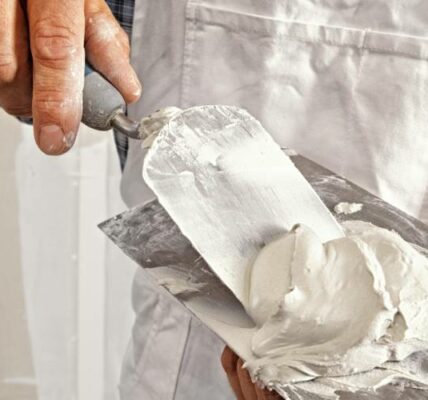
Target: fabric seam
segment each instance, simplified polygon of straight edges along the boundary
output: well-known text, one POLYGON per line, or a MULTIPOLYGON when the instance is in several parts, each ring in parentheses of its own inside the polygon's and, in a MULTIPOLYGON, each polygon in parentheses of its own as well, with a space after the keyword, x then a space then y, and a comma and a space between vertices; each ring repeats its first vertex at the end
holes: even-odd
POLYGON ((196 11, 197 9, 196 4, 193 3, 192 0, 188 0, 186 5, 185 18, 185 30, 184 41, 183 58, 182 77, 181 84, 180 107, 185 108, 189 106, 188 101, 188 96, 187 89, 191 84, 191 80, 192 62, 191 62, 193 51, 193 47, 195 40, 196 24, 197 18, 196 11))
POLYGON ((180 377, 183 365, 185 352, 188 345, 190 334, 191 325, 192 319, 194 317, 190 317, 187 324, 187 328, 186 337, 183 348, 176 378, 174 386, 173 394, 173 398, 177 397, 176 396, 177 391, 179 382, 179 377, 180 377))
POLYGON ((381 53, 390 53, 402 56, 428 60, 428 39, 424 37, 412 36, 386 32, 336 26, 320 25, 299 21, 283 20, 243 13, 238 13, 234 11, 223 10, 218 8, 208 7, 189 2, 188 7, 188 12, 186 16, 193 24, 194 28, 197 21, 213 26, 221 26, 231 31, 258 34, 263 33, 277 37, 285 37, 289 39, 306 43, 321 43, 334 46, 369 50, 381 53), (307 31, 300 35, 273 29, 271 30, 266 27, 258 27, 261 29, 252 29, 242 24, 237 24, 237 21, 218 20, 220 15, 232 15, 237 17, 241 16, 247 18, 255 19, 265 23, 288 26, 290 28, 299 27, 307 31), (404 50, 386 46, 383 46, 367 43, 370 35, 372 40, 383 38, 388 38, 396 43, 398 41, 401 46, 408 46, 412 44, 416 44, 424 54, 418 51, 404 50), (354 34, 360 36, 362 40, 351 40, 345 41, 333 40, 319 37, 321 32, 330 33, 354 34), (311 28, 316 29, 316 32, 307 32, 311 28), (204 15, 202 10, 211 15, 204 15), (189 10, 193 10, 192 14, 189 10))

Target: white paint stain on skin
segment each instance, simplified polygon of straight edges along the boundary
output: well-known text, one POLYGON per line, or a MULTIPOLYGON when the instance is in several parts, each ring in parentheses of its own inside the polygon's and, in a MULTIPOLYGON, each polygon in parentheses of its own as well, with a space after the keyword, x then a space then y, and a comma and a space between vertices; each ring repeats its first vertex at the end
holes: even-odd
POLYGON ((66 133, 63 138, 64 144, 65 144, 67 148, 71 148, 74 143, 76 135, 76 133, 71 131, 67 133, 66 133))
POLYGON ((84 57, 83 52, 79 56, 75 57, 75 61, 71 64, 69 69, 69 73, 72 79, 73 88, 72 91, 72 96, 70 100, 76 103, 81 103, 81 94, 83 90, 84 84, 84 57))
POLYGON ((54 144, 50 144, 48 147, 48 149, 47 149, 49 153, 52 153, 55 149, 56 146, 54 144))
POLYGON ((88 18, 88 25, 90 25, 89 29, 93 29, 93 34, 92 38, 96 41, 102 41, 109 42, 113 40, 118 41, 118 37, 120 33, 120 29, 119 25, 112 23, 111 19, 99 13, 96 17, 92 17, 88 18))
POLYGON ((141 90, 140 85, 136 76, 132 69, 127 63, 126 44, 127 37, 119 25, 113 20, 103 14, 98 14, 88 19, 88 32, 90 40, 87 44, 87 49, 97 55, 99 60, 101 53, 104 59, 104 65, 98 65, 99 69, 107 78, 111 82, 120 90, 125 90, 127 95, 132 95, 136 98, 140 96, 141 90))
POLYGON ((81 91, 77 91, 73 88, 74 89, 65 89, 63 93, 65 98, 61 100, 57 99, 50 95, 43 104, 43 111, 46 112, 51 113, 54 115, 58 114, 54 111, 64 109, 68 111, 73 110, 81 105, 82 101, 81 96, 81 91))

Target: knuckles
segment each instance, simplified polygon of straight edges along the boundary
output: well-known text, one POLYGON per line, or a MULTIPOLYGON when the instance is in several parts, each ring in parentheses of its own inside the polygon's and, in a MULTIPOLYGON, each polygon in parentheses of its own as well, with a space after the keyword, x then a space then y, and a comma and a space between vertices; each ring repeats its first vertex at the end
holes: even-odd
POLYGON ((65 98, 64 92, 59 90, 58 91, 54 90, 34 90, 33 97, 33 107, 39 111, 45 112, 52 111, 60 110, 65 108, 67 102, 65 98))
POLYGON ((70 91, 58 89, 52 89, 48 90, 45 88, 39 90, 36 86, 33 91, 33 98, 32 105, 34 113, 39 114, 51 115, 53 117, 61 115, 67 115, 82 108, 82 96, 75 93, 71 94, 70 91))
POLYGON ((49 63, 51 67, 55 67, 58 62, 64 61, 68 62, 78 55, 83 47, 83 43, 79 43, 79 34, 66 26, 49 19, 42 19, 35 24, 32 34, 33 41, 32 46, 32 52, 35 60, 42 63, 45 62, 49 63))

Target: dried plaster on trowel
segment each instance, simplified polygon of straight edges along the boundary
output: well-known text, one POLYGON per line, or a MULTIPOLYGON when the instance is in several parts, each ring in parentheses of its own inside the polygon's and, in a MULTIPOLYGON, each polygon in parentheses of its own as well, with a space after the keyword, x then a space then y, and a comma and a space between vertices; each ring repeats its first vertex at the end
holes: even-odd
POLYGON ((166 277, 164 278, 160 278, 157 282, 159 285, 164 287, 172 294, 176 296, 185 295, 191 295, 199 293, 204 287, 204 285, 192 282, 188 279, 178 278, 166 277))
MULTIPOLYGON (((249 297, 246 309, 259 327, 252 340, 253 359, 247 360, 247 365, 254 377, 269 385, 299 384, 303 382, 330 379, 330 387, 335 380, 331 396, 338 387, 370 389, 390 375, 389 371, 400 371, 400 362, 416 352, 428 349, 428 260, 396 233, 358 221, 344 223, 346 237, 323 243, 310 229, 299 225, 289 233, 272 242, 262 249, 252 266, 249 297), (373 373, 376 369, 383 372, 373 382, 373 373), (365 388, 365 374, 369 383, 365 388)), ((409 373, 406 377, 416 382, 426 383, 421 375, 409 373)))
POLYGON ((144 118, 140 121, 139 130, 140 137, 144 138, 142 144, 143 149, 150 148, 160 131, 169 120, 180 113, 182 110, 176 107, 167 107, 156 111, 144 118))
POLYGON ((356 213, 362 210, 363 208, 363 204, 358 203, 340 202, 334 208, 335 213, 338 214, 343 214, 347 215, 356 213))

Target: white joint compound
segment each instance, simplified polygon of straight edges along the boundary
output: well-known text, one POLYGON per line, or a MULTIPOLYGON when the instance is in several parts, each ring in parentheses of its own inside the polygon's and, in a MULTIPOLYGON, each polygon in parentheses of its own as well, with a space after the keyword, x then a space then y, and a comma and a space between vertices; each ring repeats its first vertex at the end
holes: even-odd
POLYGON ((343 223, 347 236, 324 243, 306 226, 297 226, 293 230, 264 247, 254 261, 250 275, 247 310, 257 324, 258 328, 252 339, 253 358, 246 363, 253 376, 269 386, 276 384, 289 384, 329 377, 347 377, 348 383, 361 378, 363 372, 385 368, 388 363, 402 360, 414 353, 428 348, 428 260, 396 233, 359 221, 343 223))

